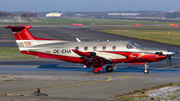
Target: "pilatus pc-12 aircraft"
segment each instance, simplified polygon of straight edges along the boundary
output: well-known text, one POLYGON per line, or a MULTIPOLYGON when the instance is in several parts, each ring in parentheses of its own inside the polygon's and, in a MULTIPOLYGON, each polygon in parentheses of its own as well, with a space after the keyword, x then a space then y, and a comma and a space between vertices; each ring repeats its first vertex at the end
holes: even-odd
POLYGON ((97 74, 101 72, 103 69, 103 65, 108 64, 109 64, 106 68, 107 73, 108 72, 112 72, 115 68, 116 70, 116 63, 121 63, 140 64, 144 64, 146 68, 142 71, 146 74, 149 72, 147 63, 156 62, 158 62, 167 58, 171 61, 171 56, 175 54, 175 52, 165 50, 148 48, 142 47, 139 45, 131 41, 119 41, 89 42, 81 42, 77 37, 77 42, 72 42, 61 40, 57 40, 41 38, 34 37, 28 30, 28 29, 32 27, 28 25, 16 25, 14 26, 7 26, 4 28, 11 28, 12 31, 17 43, 20 50, 22 54, 27 54, 39 56, 41 58, 46 58, 55 59, 76 63, 80 63, 84 64, 87 68, 93 67, 93 73, 97 74))

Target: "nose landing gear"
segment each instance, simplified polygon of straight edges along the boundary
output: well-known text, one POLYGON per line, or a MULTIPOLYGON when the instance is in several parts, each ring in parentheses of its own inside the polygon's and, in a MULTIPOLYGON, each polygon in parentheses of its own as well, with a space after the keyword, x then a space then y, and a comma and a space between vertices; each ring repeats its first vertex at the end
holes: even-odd
POLYGON ((148 74, 149 72, 147 62, 145 65, 145 69, 143 70, 144 74, 148 74))

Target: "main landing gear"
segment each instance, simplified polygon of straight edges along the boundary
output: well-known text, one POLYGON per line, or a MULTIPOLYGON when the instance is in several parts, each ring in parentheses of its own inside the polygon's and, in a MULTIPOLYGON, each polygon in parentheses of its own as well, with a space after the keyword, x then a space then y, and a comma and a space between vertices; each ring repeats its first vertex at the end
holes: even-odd
POLYGON ((112 72, 115 68, 116 71, 116 64, 112 64, 114 65, 108 65, 106 68, 107 73, 108 72, 112 72))
POLYGON ((112 65, 108 65, 106 68, 107 73, 108 72, 112 72, 113 70, 113 66, 112 65))
MULTIPOLYGON (((106 68, 107 73, 108 72, 112 72, 115 68, 116 71, 116 65, 114 64, 110 65, 109 64, 106 68)), ((103 68, 104 67, 94 67, 92 71, 93 71, 94 74, 99 74, 101 70, 102 72, 103 68)))
POLYGON ((148 74, 149 72, 147 62, 145 65, 145 69, 143 70, 144 74, 148 74))
POLYGON ((94 67, 92 71, 93 71, 94 74, 99 74, 101 70, 102 72, 103 68, 104 67, 94 67))
POLYGON ((93 70, 94 75, 95 74, 99 74, 100 72, 100 70, 99 69, 94 67, 93 70))

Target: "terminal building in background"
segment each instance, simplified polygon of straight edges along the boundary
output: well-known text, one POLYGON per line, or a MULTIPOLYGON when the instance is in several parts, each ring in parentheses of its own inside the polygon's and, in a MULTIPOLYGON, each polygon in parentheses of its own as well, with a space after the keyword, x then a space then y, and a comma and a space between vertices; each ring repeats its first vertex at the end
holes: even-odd
POLYGON ((46 14, 46 17, 59 17, 64 14, 62 13, 56 12, 53 12, 46 14))

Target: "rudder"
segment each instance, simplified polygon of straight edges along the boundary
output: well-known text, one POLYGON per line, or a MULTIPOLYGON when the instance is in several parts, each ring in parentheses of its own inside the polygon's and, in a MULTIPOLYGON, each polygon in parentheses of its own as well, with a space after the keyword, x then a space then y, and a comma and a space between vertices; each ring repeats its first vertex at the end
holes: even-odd
POLYGON ((3 28, 11 28, 11 29, 16 40, 35 40, 36 38, 27 30, 32 27, 28 25, 17 25, 13 26, 7 26, 3 28))

